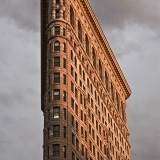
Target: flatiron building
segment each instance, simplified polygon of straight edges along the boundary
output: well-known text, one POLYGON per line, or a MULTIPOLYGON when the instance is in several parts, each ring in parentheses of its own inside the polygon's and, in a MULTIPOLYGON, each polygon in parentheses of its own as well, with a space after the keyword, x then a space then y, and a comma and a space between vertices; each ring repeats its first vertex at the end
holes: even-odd
POLYGON ((44 114, 44 128, 43 132, 44 136, 43 149, 43 160, 130 160, 130 148, 129 137, 130 133, 127 126, 126 107, 126 99, 128 99, 131 93, 131 91, 112 51, 88 1, 89 0, 41 0, 41 108, 44 114))

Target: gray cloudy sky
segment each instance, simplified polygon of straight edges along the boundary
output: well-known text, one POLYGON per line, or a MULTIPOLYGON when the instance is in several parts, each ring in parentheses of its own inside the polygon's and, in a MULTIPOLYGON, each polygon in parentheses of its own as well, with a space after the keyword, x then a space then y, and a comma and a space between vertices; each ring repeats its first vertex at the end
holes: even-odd
MULTIPOLYGON (((150 1, 142 0, 98 0, 89 0, 89 1, 115 55, 128 82, 132 90, 132 95, 127 101, 127 109, 128 123, 131 134, 130 138, 131 146, 131 154, 132 160, 160 160, 160 115, 160 85, 157 84, 160 80, 160 0, 154 0, 150 1)), ((1 0, 0 13, 0 89, 0 160, 42 160, 42 143, 43 115, 40 109, 40 13, 39 0, 1 0)))

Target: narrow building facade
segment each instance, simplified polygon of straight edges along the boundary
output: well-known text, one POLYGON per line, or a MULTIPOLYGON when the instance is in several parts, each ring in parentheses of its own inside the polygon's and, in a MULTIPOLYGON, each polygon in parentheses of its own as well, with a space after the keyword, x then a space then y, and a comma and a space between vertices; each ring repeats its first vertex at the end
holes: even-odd
POLYGON ((111 49, 97 20, 88 1, 89 0, 41 0, 41 108, 44 114, 44 129, 43 160, 130 160, 130 150, 129 135, 130 135, 127 124, 126 109, 126 99, 128 99, 131 93, 131 91, 111 49))

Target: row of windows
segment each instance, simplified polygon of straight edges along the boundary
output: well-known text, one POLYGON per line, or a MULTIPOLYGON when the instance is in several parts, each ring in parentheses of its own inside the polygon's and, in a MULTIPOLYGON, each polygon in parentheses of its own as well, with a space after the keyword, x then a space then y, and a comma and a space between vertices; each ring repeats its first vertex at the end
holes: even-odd
MULTIPOLYGON (((52 46, 52 43, 50 43, 50 45, 49 45, 49 51, 50 51, 50 53, 52 53, 52 51, 60 51, 61 50, 61 48, 60 48, 61 45, 60 45, 60 42, 59 41, 55 41, 53 46, 52 46), (54 46, 54 47, 53 47, 54 46)), ((63 43, 62 50, 63 52, 66 53, 66 43, 63 43)))
MULTIPOLYGON (((60 125, 53 125, 52 129, 51 127, 47 128, 48 138, 48 139, 52 137, 60 137, 60 125), (50 133, 53 132, 53 134, 50 133)), ((66 138, 66 126, 63 126, 63 138, 66 138)))
MULTIPOLYGON (((125 120, 124 107, 122 101, 120 106, 120 102, 120 101, 118 93, 116 91, 116 103, 115 101, 118 111, 120 111, 120 107, 121 107, 121 115, 123 119, 124 120, 125 120)), ((73 56, 73 53, 71 49, 71 59, 74 63, 74 64, 77 69, 77 60, 76 56, 73 56)), ((79 74, 82 75, 84 81, 86 80, 85 75, 85 71, 83 70, 82 72, 82 68, 80 64, 79 67, 79 74)), ((93 89, 92 85, 87 77, 87 86, 90 90, 93 95, 93 89)), ((110 83, 111 87, 111 91, 112 99, 114 102, 114 91, 112 82, 110 83)), ((99 96, 97 96, 96 90, 95 92, 95 97, 94 97, 97 102, 98 100, 98 105, 100 105, 100 101, 99 96)), ((106 81, 107 91, 108 89, 108 78, 107 73, 105 73, 106 81)), ((74 76, 74 69, 71 65, 71 75, 74 76)), ((88 95, 88 98, 90 104, 90 95, 88 95)), ((77 79, 76 77, 76 81, 77 83, 77 79)))
MULTIPOLYGON (((60 156, 60 144, 55 144, 51 147, 53 148, 47 147, 47 157, 49 160, 50 157, 50 153, 52 148, 52 153, 53 157, 58 157, 62 156, 61 154, 60 156)), ((66 149, 68 148, 64 145, 62 151, 61 152, 63 152, 63 157, 64 158, 66 158, 67 153, 66 149)))
MULTIPOLYGON (((61 61, 60 57, 55 57, 51 60, 49 60, 48 67, 50 69, 52 69, 54 67, 61 67, 61 61)), ((63 58, 63 68, 66 68, 66 60, 67 59, 63 58)))
MULTIPOLYGON (((48 109, 47 112, 47 120, 50 121, 50 120, 60 118, 60 106, 55 106, 53 107, 48 109)), ((66 116, 67 112, 66 114, 66 108, 63 108, 63 119, 66 120, 66 116)))
MULTIPOLYGON (((48 92, 48 102, 50 102, 56 100, 60 100, 60 89, 55 89, 50 92, 48 92)), ((65 102, 67 101, 66 97, 67 99, 67 95, 66 91, 63 90, 63 101, 65 102)))
MULTIPOLYGON (((54 73, 53 73, 48 76, 48 83, 49 85, 57 83, 60 83, 61 79, 60 78, 60 73, 58 72, 54 73)), ((63 74, 63 84, 67 85, 66 84, 66 76, 67 75, 63 74)))

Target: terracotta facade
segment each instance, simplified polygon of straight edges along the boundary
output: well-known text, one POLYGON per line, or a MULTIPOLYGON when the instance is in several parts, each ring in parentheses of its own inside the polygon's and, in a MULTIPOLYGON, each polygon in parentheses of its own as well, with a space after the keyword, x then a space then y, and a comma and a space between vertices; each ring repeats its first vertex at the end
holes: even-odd
POLYGON ((126 160, 130 160, 130 150, 129 135, 130 135, 127 124, 126 109, 126 99, 130 97, 131 91, 117 62, 113 53, 87 0, 41 0, 41 108, 44 114, 44 146, 43 144, 44 155, 43 160, 126 160))

